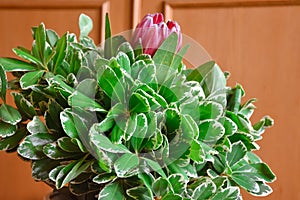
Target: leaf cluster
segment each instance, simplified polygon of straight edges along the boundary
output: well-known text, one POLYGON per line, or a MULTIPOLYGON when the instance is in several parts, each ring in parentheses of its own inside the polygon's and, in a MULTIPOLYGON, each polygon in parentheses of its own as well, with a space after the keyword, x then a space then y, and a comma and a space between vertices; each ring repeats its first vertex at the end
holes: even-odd
POLYGON ((275 176, 269 168, 253 151, 259 149, 257 141, 262 139, 262 132, 274 123, 270 117, 265 117, 256 124, 251 123, 250 118, 255 108, 253 98, 242 105, 241 101, 244 91, 241 85, 231 88, 226 85, 226 77, 217 64, 212 61, 193 69, 186 69, 182 61, 187 46, 176 52, 177 37, 175 33, 168 37, 152 57, 142 53, 142 47, 133 48, 121 35, 112 37, 107 17, 105 48, 97 47, 88 35, 92 28, 92 20, 87 16, 82 14, 79 19, 80 33, 79 40, 73 33, 66 33, 60 37, 52 30, 46 29, 43 24, 32 29, 34 42, 31 49, 16 47, 13 52, 22 59, 0 58, 0 89, 2 102, 0 108, 0 149, 10 152, 17 151, 20 156, 32 162, 32 175, 35 180, 42 181, 58 189, 67 185, 72 193, 79 195, 94 193, 98 199, 158 199, 162 200, 213 199, 241 199, 240 187, 255 195, 264 197, 273 190, 266 184, 275 181, 275 176), (15 107, 6 103, 7 90, 12 91, 15 107), (7 81, 6 72, 13 73, 14 79, 7 81))

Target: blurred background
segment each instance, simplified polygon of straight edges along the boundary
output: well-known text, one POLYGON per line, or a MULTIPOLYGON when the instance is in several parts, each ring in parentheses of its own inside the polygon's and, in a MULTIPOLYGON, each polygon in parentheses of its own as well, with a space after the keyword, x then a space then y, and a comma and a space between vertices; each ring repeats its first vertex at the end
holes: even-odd
MULTIPOLYGON (((275 192, 263 199, 270 200, 293 200, 300 199, 299 184, 300 128, 299 124, 300 114, 300 0, 294 0, 157 0, 153 1, 145 0, 25 0, 0 0, 0 57, 14 57, 11 49, 18 46, 31 47, 31 26, 37 26, 42 22, 46 23, 46 28, 54 29, 61 35, 67 31, 79 33, 78 20, 80 13, 84 13, 90 16, 94 22, 94 30, 90 35, 98 45, 102 40, 104 28, 104 16, 107 11, 111 20, 113 33, 119 33, 133 28, 146 13, 163 12, 166 19, 176 20, 181 26, 182 32, 195 40, 205 48, 210 55, 220 66, 222 70, 231 72, 229 85, 233 86, 237 83, 242 84, 246 92, 245 100, 255 97, 258 99, 256 111, 251 121, 255 122, 265 115, 269 115, 275 119, 275 126, 267 130, 263 140, 259 142, 261 149, 256 152, 271 168, 277 176, 277 181, 271 185, 275 192)), ((52 190, 46 184, 34 182, 31 177, 30 163, 25 162, 14 154, 0 153, 0 200, 40 200, 52 190)), ((252 197, 243 191, 245 200, 262 199, 257 197, 252 197)))

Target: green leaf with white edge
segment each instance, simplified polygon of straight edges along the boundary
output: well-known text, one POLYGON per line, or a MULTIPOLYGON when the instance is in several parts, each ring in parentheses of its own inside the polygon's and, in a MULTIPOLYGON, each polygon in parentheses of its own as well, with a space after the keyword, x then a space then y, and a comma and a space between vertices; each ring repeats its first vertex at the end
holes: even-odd
MULTIPOLYGON (((160 129, 156 128, 156 131, 155 129, 154 134, 145 145, 145 149, 148 150, 157 150, 162 146, 163 142, 163 134, 162 134, 160 129)), ((149 126, 148 129, 149 131, 149 126)))
POLYGON ((96 149, 95 152, 96 150, 96 155, 93 156, 96 157, 98 166, 102 169, 100 170, 107 172, 107 173, 111 173, 112 171, 112 159, 109 157, 108 152, 104 152, 104 151, 100 149, 96 149))
POLYGON ((190 45, 186 45, 184 46, 180 49, 178 53, 176 53, 174 58, 170 66, 170 68, 177 70, 181 70, 180 69, 182 62, 184 56, 188 49, 189 49, 190 45))
POLYGON ((130 60, 127 55, 123 52, 119 52, 116 57, 117 61, 121 68, 122 69, 123 69, 129 74, 131 74, 131 67, 130 60))
POLYGON ((156 197, 161 197, 165 195, 169 192, 169 184, 168 180, 162 177, 160 177, 154 181, 152 185, 152 190, 156 197))
POLYGON ((51 72, 47 72, 45 76, 47 80, 48 81, 50 86, 54 87, 56 89, 66 98, 68 98, 75 90, 75 89, 71 87, 63 81, 64 79, 65 78, 59 75, 54 76, 51 72))
POLYGON ((131 64, 133 64, 135 56, 132 47, 129 42, 125 42, 121 44, 118 49, 118 53, 121 52, 127 53, 125 54, 127 55, 129 59, 131 64))
POLYGON ((194 200, 201 200, 210 199, 210 198, 216 191, 216 185, 211 181, 206 181, 201 184, 193 191, 192 198, 194 200))
POLYGON ((97 82, 93 79, 88 78, 78 83, 77 87, 76 85, 76 90, 86 96, 91 98, 95 98, 97 86, 97 82))
POLYGON ((16 55, 24 59, 37 65, 43 68, 44 68, 44 67, 41 61, 33 56, 29 53, 20 48, 14 48, 13 51, 16 55))
POLYGON ((71 56, 70 61, 70 73, 76 74, 77 76, 78 72, 82 66, 83 58, 83 56, 81 52, 77 51, 74 50, 71 56))
POLYGON ((104 184, 110 182, 116 178, 116 175, 113 173, 108 173, 104 172, 106 173, 99 174, 93 178, 93 182, 99 184, 104 184))
POLYGON ((254 192, 250 191, 250 194, 255 195, 253 196, 263 197, 267 196, 273 192, 272 188, 268 185, 263 182, 257 182, 257 183, 259 187, 259 191, 254 192))
POLYGON ((25 158, 32 160, 39 160, 45 158, 46 158, 46 156, 43 152, 43 146, 54 141, 55 141, 55 137, 51 134, 47 133, 37 133, 35 134, 26 136, 24 140, 23 140, 18 148, 18 154, 25 158))
POLYGON ((104 66, 99 73, 98 78, 98 83, 99 87, 103 90, 108 97, 113 98, 112 100, 115 101, 123 102, 124 94, 124 89, 117 75, 113 70, 113 69, 107 66, 104 66))
POLYGON ((241 85, 237 84, 235 88, 232 88, 230 92, 229 91, 227 107, 228 110, 233 112, 237 114, 240 109, 241 103, 241 99, 244 93, 243 91, 244 91, 241 85))
POLYGON ((101 112, 106 112, 106 110, 97 102, 93 99, 77 91, 73 92, 68 98, 68 104, 73 107, 78 107, 87 110, 101 112))
POLYGON ((116 36, 112 36, 111 39, 112 48, 111 53, 112 53, 111 56, 115 57, 116 55, 117 50, 122 43, 123 45, 123 43, 128 41, 123 37, 125 36, 119 35, 114 35, 116 36))
POLYGON ((18 110, 11 106, 6 104, 2 104, 0 108, 0 119, 4 122, 14 125, 15 125, 22 120, 22 117, 18 110))
POLYGON ((20 71, 30 71, 37 70, 37 68, 31 64, 28 63, 14 58, 0 58, 0 63, 3 67, 5 71, 9 72, 20 71))
POLYGON ((82 13, 79 17, 79 22, 80 34, 80 38, 87 37, 89 33, 90 33, 93 28, 93 24, 92 19, 88 16, 82 13))
POLYGON ((43 146, 43 152, 47 157, 52 159, 55 160, 72 159, 79 158, 77 157, 82 156, 82 152, 78 152, 74 153, 75 152, 69 153, 71 152, 66 152, 60 148, 56 142, 52 142, 54 143, 50 143, 43 146))
POLYGON ((226 110, 226 117, 230 118, 237 126, 238 128, 238 130, 240 130, 244 132, 249 133, 250 133, 252 129, 253 130, 250 120, 249 120, 241 115, 242 114, 237 114, 230 111, 226 110))
POLYGON ((68 47, 67 37, 68 33, 66 33, 57 41, 55 49, 56 49, 56 53, 54 54, 53 61, 53 69, 49 70, 52 71, 54 74, 62 64, 66 56, 67 52, 67 45, 68 47))
POLYGON ((170 108, 165 111, 165 119, 166 119, 165 123, 167 130, 168 133, 172 133, 177 130, 180 126, 182 118, 181 120, 180 112, 176 109, 174 108, 170 108))
POLYGON ((137 128, 137 114, 134 114, 132 115, 127 119, 124 132, 126 142, 127 141, 129 141, 137 128))
POLYGON ((150 112, 146 114, 147 120, 147 127, 148 125, 147 130, 146 137, 149 138, 154 135, 155 135, 155 134, 157 130, 158 125, 157 122, 157 113, 153 112, 150 112))
POLYGON ((56 178, 59 173, 64 167, 65 166, 60 165, 54 168, 49 172, 49 176, 50 180, 53 180, 51 181, 56 182, 56 178))
POLYGON ((46 35, 45 26, 42 22, 37 28, 35 32, 35 43, 38 51, 39 57, 44 64, 47 56, 46 49, 46 35))
POLYGON ((88 127, 92 125, 91 122, 92 124, 91 120, 94 119, 92 114, 79 109, 78 110, 74 109, 73 116, 73 120, 75 123, 75 127, 77 131, 78 135, 80 140, 84 146, 91 154, 95 154, 95 150, 92 148, 91 139, 89 136, 89 132, 88 127))
POLYGON ((269 167, 264 163, 252 163, 254 164, 245 165, 233 170, 233 176, 237 174, 242 174, 247 176, 257 181, 272 182, 276 180, 276 177, 269 167))
POLYGON ((134 92, 131 96, 129 102, 129 107, 130 111, 136 113, 149 112, 151 108, 147 99, 147 98, 138 93, 134 92))
POLYGON ((79 138, 78 129, 76 123, 79 119, 80 120, 79 116, 78 116, 73 112, 69 109, 66 109, 60 113, 60 118, 61 124, 65 132, 69 137, 74 138, 79 138))
POLYGON ((197 98, 190 98, 186 101, 181 103, 179 107, 181 114, 186 115, 187 115, 191 116, 196 123, 199 123, 200 117, 200 116, 199 112, 195 112, 195 108, 199 107, 199 99, 197 98))
POLYGON ((90 133, 91 141, 97 148, 113 153, 129 153, 130 151, 122 144, 114 144, 110 141, 108 137, 107 137, 97 130, 97 126, 94 124, 90 130, 90 133))
POLYGON ((124 131, 120 128, 118 124, 115 124, 113 127, 112 131, 111 129, 110 139, 113 143, 118 144, 122 143, 122 141, 124 138, 124 131))
POLYGON ((53 30, 49 29, 46 29, 47 42, 53 47, 54 47, 56 43, 59 38, 58 34, 53 30))
POLYGON ((224 176, 215 176, 217 177, 213 178, 213 182, 214 182, 217 188, 219 188, 224 187, 227 183, 228 185, 229 179, 228 181, 228 177, 224 176))
POLYGON ((222 124, 215 120, 203 120, 199 125, 199 139, 204 142, 211 143, 217 142, 224 134, 225 132, 224 126, 223 128, 222 124))
POLYGON ((157 103, 158 102, 163 108, 167 108, 168 106, 168 104, 164 98, 148 85, 146 84, 142 84, 139 88, 138 90, 141 91, 139 90, 143 91, 153 97, 157 103))
POLYGON ((189 179, 189 178, 185 172, 185 170, 183 168, 176 164, 166 157, 165 159, 168 164, 168 169, 171 173, 176 174, 181 174, 188 183, 189 179))
POLYGON ((215 150, 216 148, 219 152, 220 151, 230 152, 232 147, 232 143, 231 142, 228 138, 228 137, 225 136, 218 140, 215 146, 215 150))
POLYGON ((146 162, 149 167, 156 172, 162 176, 163 178, 167 178, 165 173, 159 163, 150 159, 144 158, 143 158, 146 162))
POLYGON ((205 155, 201 145, 197 140, 193 140, 193 142, 191 144, 190 148, 190 152, 189 157, 195 162, 199 164, 204 162, 205 160, 205 155))
POLYGON ((152 191, 152 184, 154 181, 155 180, 153 175, 149 172, 144 172, 146 173, 139 172, 138 175, 138 177, 146 187, 148 191, 149 194, 147 195, 152 199, 154 199, 152 191))
POLYGON ((260 157, 254 153, 252 152, 247 152, 246 156, 248 161, 251 165, 252 162, 253 164, 256 163, 262 163, 262 161, 260 157))
POLYGON ((32 177, 37 181, 44 181, 46 182, 50 180, 49 175, 50 171, 56 167, 60 164, 59 161, 57 161, 49 159, 45 158, 47 159, 37 160, 32 162, 32 177))
POLYGON ((213 179, 219 177, 219 174, 213 170, 212 169, 208 169, 207 171, 207 175, 211 178, 213 179))
POLYGON ((150 192, 146 187, 140 186, 136 186, 138 187, 131 188, 126 190, 126 194, 130 197, 136 200, 153 200, 153 199, 149 193, 150 192))
POLYGON ((221 154, 213 156, 213 159, 212 160, 208 160, 212 162, 215 170, 219 173, 224 173, 224 172, 226 169, 226 156, 224 154, 221 154))
POLYGON ((238 187, 230 187, 230 186, 225 189, 218 192, 210 199, 213 200, 219 200, 223 199, 230 200, 242 200, 241 196, 240 195, 240 191, 238 187))
POLYGON ((255 142, 253 135, 246 133, 237 131, 234 135, 230 136, 229 135, 229 139, 232 143, 239 142, 239 141, 243 143, 247 149, 248 151, 257 150, 260 148, 258 144, 256 143, 255 142))
POLYGON ((247 117, 248 118, 250 118, 251 117, 253 113, 255 108, 256 108, 254 104, 253 103, 257 101, 255 98, 252 98, 250 99, 240 107, 240 110, 238 112, 243 115, 247 117))
POLYGON ((242 174, 235 173, 237 174, 232 174, 230 177, 236 184, 248 191, 254 192, 258 192, 259 190, 259 186, 255 180, 246 175, 242 174))
POLYGON ((183 134, 183 138, 188 140, 189 141, 190 141, 195 138, 198 138, 199 134, 199 131, 197 123, 196 123, 190 115, 182 115, 181 118, 181 124, 180 126, 182 130, 183 134))
POLYGON ((122 144, 113 144, 109 139, 109 138, 104 135, 103 135, 97 131, 93 130, 93 126, 90 131, 91 142, 98 148, 103 149, 101 150, 107 151, 113 153, 126 153, 131 152, 122 144))
POLYGON ((213 60, 202 65, 195 69, 187 76, 187 80, 189 81, 194 80, 194 81, 198 81, 203 88, 206 96, 220 89, 222 89, 226 87, 226 79, 223 72, 222 71, 219 67, 213 60))
POLYGON ((156 66, 153 64, 149 64, 147 65, 139 71, 137 79, 144 83, 151 83, 156 82, 156 75, 155 77, 156 71, 156 66))
POLYGON ((35 85, 38 84, 38 83, 43 76, 45 71, 41 70, 37 71, 35 71, 29 72, 23 75, 20 80, 20 84, 22 89, 25 90, 29 89, 35 85))
POLYGON ((153 57, 154 63, 155 61, 156 66, 170 66, 173 60, 176 50, 178 38, 177 34, 173 33, 165 40, 157 50, 153 57))
POLYGON ((63 151, 71 153, 78 152, 84 152, 86 151, 82 151, 79 146, 74 139, 73 139, 69 137, 62 137, 58 139, 57 142, 58 145, 63 151))
POLYGON ((146 137, 147 130, 148 128, 148 124, 146 115, 143 113, 141 113, 137 115, 137 127, 134 132, 130 140, 132 146, 135 152, 139 152, 142 148, 142 144, 144 139, 148 139, 146 137))
POLYGON ((228 153, 226 157, 226 159, 228 163, 228 165, 232 167, 233 166, 242 159, 244 158, 247 152, 247 150, 245 146, 242 142, 238 141, 240 142, 237 142, 232 144, 232 148, 231 152, 228 153))
POLYGON ((72 141, 77 144, 77 145, 81 151, 82 152, 88 152, 88 151, 81 141, 77 138, 72 138, 72 141))
POLYGON ((44 116, 46 123, 46 124, 49 129, 60 130, 58 131, 63 131, 61 127, 61 121, 56 119, 60 119, 60 112, 63 110, 60 104, 57 103, 54 99, 50 99, 48 103, 47 108, 48 108, 44 116))
POLYGON ((198 176, 196 168, 196 164, 189 164, 185 166, 184 165, 183 169, 187 175, 188 177, 193 178, 197 178, 198 176))
POLYGON ((161 199, 164 200, 183 200, 183 197, 179 196, 181 195, 175 194, 170 193, 166 195, 161 199))
POLYGON ((168 180, 171 186, 171 190, 176 194, 183 194, 181 193, 185 192, 187 185, 187 183, 184 178, 181 174, 173 174, 168 177, 168 180))
POLYGON ((34 116, 32 121, 28 122, 27 126, 27 130, 32 134, 41 133, 46 133, 48 132, 47 128, 43 122, 42 122, 38 116, 34 116))
POLYGON ((125 197, 122 191, 122 188, 118 182, 114 182, 106 185, 105 186, 100 192, 98 198, 98 200, 125 200, 125 197))
POLYGON ((103 119, 100 123, 94 125, 98 131, 103 133, 109 130, 114 127, 115 123, 115 121, 113 117, 111 116, 107 116, 107 117, 103 119))
POLYGON ((19 145, 19 144, 25 136, 26 136, 27 132, 25 128, 21 128, 17 130, 16 130, 15 134, 9 137, 3 138, 0 139, 0 150, 9 150, 13 149, 19 145))
POLYGON ((31 103, 31 102, 26 99, 21 93, 13 92, 11 93, 14 98, 14 101, 19 111, 22 115, 22 116, 26 118, 31 119, 37 114, 34 107, 31 103))
POLYGON ((237 129, 237 125, 229 118, 224 116, 222 117, 220 117, 218 121, 219 122, 222 124, 225 129, 225 131, 224 135, 229 136, 234 135, 232 134, 236 133, 237 129))
POLYGON ((230 90, 230 88, 228 87, 224 87, 226 88, 219 89, 210 94, 206 99, 210 101, 216 102, 220 104, 225 108, 227 104, 227 95, 230 90))
POLYGON ((15 134, 15 133, 17 129, 17 125, 13 125, 8 123, 6 123, 2 121, 0 121, 0 137, 4 138, 9 137, 15 134))
POLYGON ((118 177, 127 177, 134 168, 138 167, 139 163, 139 158, 136 154, 126 153, 125 153, 115 161, 114 165, 114 169, 118 177))
POLYGON ((84 163, 85 159, 85 157, 82 158, 82 159, 75 161, 67 165, 59 171, 59 172, 56 178, 56 188, 58 189, 62 188, 65 184, 69 183, 70 181, 74 179, 88 168, 91 164, 91 162, 88 162, 84 163))
POLYGON ((1 64, 0 62, 0 99, 1 97, 4 102, 6 101, 6 95, 7 83, 7 79, 5 71, 2 65, 1 64))
POLYGON ((199 110, 200 120, 213 119, 218 119, 222 116, 223 112, 223 108, 221 104, 215 102, 209 101, 202 101, 199 106, 199 110))
POLYGON ((131 76, 134 80, 138 78, 138 75, 140 71, 141 70, 147 66, 148 65, 144 62, 146 61, 140 60, 136 61, 131 65, 131 76))

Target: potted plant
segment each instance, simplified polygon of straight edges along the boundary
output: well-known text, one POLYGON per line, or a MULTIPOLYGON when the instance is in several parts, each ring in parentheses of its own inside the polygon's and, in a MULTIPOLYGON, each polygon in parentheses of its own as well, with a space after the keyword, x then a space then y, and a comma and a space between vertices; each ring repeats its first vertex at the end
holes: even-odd
POLYGON ((188 47, 181 47, 181 34, 179 25, 172 21, 165 23, 162 14, 147 15, 137 27, 130 42, 120 35, 111 37, 109 18, 106 17, 105 43, 104 48, 96 46, 88 35, 92 28, 92 20, 83 14, 79 17, 80 35, 78 40, 74 33, 66 33, 60 37, 52 30, 45 28, 44 23, 32 29, 34 42, 31 49, 19 47, 12 50, 21 59, 9 58, 0 58, 0 89, 2 102, 0 108, 0 149, 9 152, 17 151, 23 159, 32 163, 32 176, 35 180, 44 182, 55 189, 49 199, 147 199, 151 200, 226 199, 241 199, 240 188, 256 196, 265 196, 273 191, 267 183, 275 181, 275 176, 269 168, 253 151, 259 148, 256 141, 260 140, 265 129, 274 123, 268 115, 252 126, 250 118, 254 110, 254 98, 242 104, 240 99, 245 95, 241 84, 231 88, 225 84, 229 74, 221 71, 217 64, 212 61, 192 69, 187 69, 182 60, 188 47), (7 88, 11 91, 15 105, 9 105, 6 99, 7 88), (10 72, 15 77, 11 80, 7 80, 6 73, 10 72))

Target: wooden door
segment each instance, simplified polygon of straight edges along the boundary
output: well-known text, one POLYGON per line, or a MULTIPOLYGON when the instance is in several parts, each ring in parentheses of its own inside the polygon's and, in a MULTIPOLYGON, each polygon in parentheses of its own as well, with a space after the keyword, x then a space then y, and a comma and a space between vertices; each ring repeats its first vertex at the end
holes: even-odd
MULTIPOLYGON (((32 41, 30 27, 39 25, 43 21, 47 27, 57 30, 60 35, 66 31, 79 33, 77 22, 79 14, 83 12, 92 17, 94 21, 94 30, 91 34, 97 44, 103 37, 103 15, 109 10, 114 34, 133 28, 145 13, 163 12, 167 18, 175 19, 181 26, 183 33, 194 39, 205 48, 210 55, 223 69, 231 72, 230 85, 241 83, 246 91, 246 99, 256 97, 260 100, 256 103, 257 109, 253 119, 255 121, 267 114, 271 115, 275 120, 275 126, 265 132, 264 139, 260 142, 261 150, 257 152, 271 167, 278 177, 277 181, 272 184, 274 192, 265 199, 275 200, 288 199, 300 199, 300 194, 297 190, 300 173, 298 169, 300 129, 297 123, 300 116, 300 95, 298 87, 300 83, 298 76, 300 72, 300 36, 300 0, 157 0, 153 1, 145 0, 55 0, 48 1, 40 0, 0 0, 0 56, 13 56, 11 49, 19 45, 29 47, 32 41)), ((15 155, 0 152, 0 199, 7 200, 15 199, 30 200, 41 199, 51 189, 42 183, 36 183, 32 180, 30 166, 15 155)), ((259 199, 245 194, 245 199, 259 199)))

